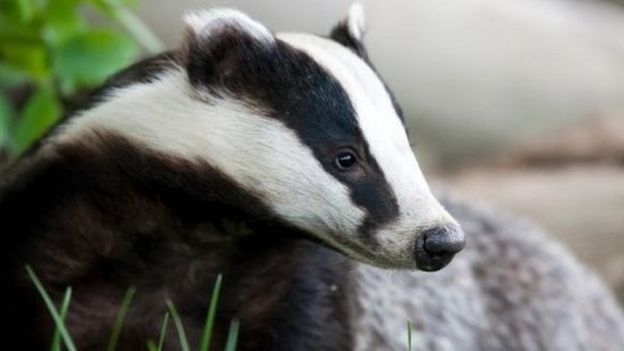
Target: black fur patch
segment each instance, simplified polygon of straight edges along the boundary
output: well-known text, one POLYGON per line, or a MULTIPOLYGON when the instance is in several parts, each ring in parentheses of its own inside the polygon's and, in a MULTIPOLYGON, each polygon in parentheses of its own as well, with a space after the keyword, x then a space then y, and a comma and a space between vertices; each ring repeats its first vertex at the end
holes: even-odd
POLYGON ((191 82, 199 89, 208 91, 216 95, 226 94, 242 100, 269 115, 279 119, 294 131, 305 145, 309 146, 325 170, 348 187, 354 202, 368 213, 368 218, 361 230, 369 232, 377 226, 395 219, 398 215, 398 207, 395 197, 375 159, 371 154, 358 124, 354 109, 348 96, 336 79, 306 54, 277 39, 273 46, 260 42, 233 28, 224 32, 218 39, 206 43, 191 36, 187 50, 190 55, 186 64, 191 82), (349 176, 335 169, 334 162, 336 152, 343 148, 351 148, 359 154, 363 171, 359 177, 349 176))
POLYGON ((353 37, 350 32, 346 21, 342 21, 333 28, 330 33, 330 38, 335 41, 352 50, 356 54, 361 57, 367 62, 369 62, 368 57, 368 53, 362 41, 358 39, 353 37))
MULTIPOLYGON (((157 338, 166 298, 172 298, 181 314, 191 345, 196 348, 202 330, 212 285, 217 273, 225 275, 213 348, 222 349, 230 320, 237 316, 242 322, 238 350, 345 350, 351 348, 348 304, 344 297, 350 287, 348 261, 339 254, 301 239, 300 233, 275 219, 257 198, 208 165, 156 154, 119 137, 100 133, 86 141, 61 147, 52 158, 38 159, 6 184, 0 193, 2 291, 11 303, 5 306, 3 317, 12 322, 3 328, 5 346, 10 349, 37 350, 48 348, 54 324, 24 272, 24 264, 31 264, 58 305, 66 286, 72 286, 73 294, 67 324, 79 350, 99 350, 106 344, 122 296, 129 286, 136 286, 137 293, 126 320, 118 350, 144 350, 146 340, 157 338), (341 293, 333 292, 332 285, 337 285, 341 293), (324 335, 324 340, 318 340, 315 335, 324 335)), ((174 329, 170 328, 165 349, 177 349, 178 341, 174 329)))

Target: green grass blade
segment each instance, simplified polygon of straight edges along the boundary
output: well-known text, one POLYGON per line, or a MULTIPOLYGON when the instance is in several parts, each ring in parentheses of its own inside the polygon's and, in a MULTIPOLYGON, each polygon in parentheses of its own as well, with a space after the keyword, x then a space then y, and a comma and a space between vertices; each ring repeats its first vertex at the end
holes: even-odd
POLYGON ((412 325, 411 321, 407 321, 407 329, 408 347, 408 351, 412 351, 412 325))
POLYGON ((183 351, 190 351, 189 343, 188 342, 183 326, 181 319, 172 301, 168 299, 166 303, 177 331, 181 349, 183 351))
POLYGON ((211 342, 216 312, 222 281, 222 276, 223 275, 219 274, 214 285, 212 294, 210 300, 209 308, 200 344, 199 351, 209 351, 211 342))
POLYGON ((116 316, 114 323, 112 332, 109 341, 107 348, 107 351, 113 351, 116 349, 119 338, 123 325, 126 316, 131 302, 136 292, 136 288, 129 288, 126 292, 116 316))
MULTIPOLYGON (((63 300, 61 305, 60 316, 64 322, 67 315, 72 293, 71 287, 68 287, 65 292, 63 300)), ((61 351, 61 334, 58 326, 55 330, 52 341, 51 351, 61 351)))
POLYGON ((149 340, 147 343, 147 347, 149 351, 162 351, 167 331, 169 318, 169 314, 170 313, 166 312, 165 313, 160 331, 158 346, 153 340, 149 340))
POLYGON ((38 292, 42 298, 48 310, 56 325, 56 327, 61 335, 68 351, 76 351, 76 347, 72 339, 65 326, 63 321, 55 307, 53 302, 40 281, 30 266, 27 264, 25 268, 29 277, 35 286, 38 292))
POLYGON ((165 313, 162 326, 161 328, 158 346, 156 350, 158 351, 162 351, 167 331, 169 318, 169 313, 165 313))
POLYGON ((240 323, 238 319, 234 319, 230 324, 230 326, 224 351, 235 351, 237 346, 238 335, 240 326, 240 323))

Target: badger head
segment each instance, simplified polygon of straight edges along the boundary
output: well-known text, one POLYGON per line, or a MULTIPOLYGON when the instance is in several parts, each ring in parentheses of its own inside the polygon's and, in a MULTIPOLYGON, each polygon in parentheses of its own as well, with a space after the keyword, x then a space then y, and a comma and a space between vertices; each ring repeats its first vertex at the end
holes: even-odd
POLYGON ((186 17, 187 31, 175 67, 160 74, 156 79, 118 89, 110 93, 108 100, 69 123, 62 135, 75 135, 88 129, 103 129, 115 131, 164 153, 208 163, 242 188, 261 200, 275 218, 362 262, 388 268, 435 270, 442 268, 463 246, 463 233, 457 223, 433 197, 410 147, 399 109, 391 94, 369 62, 363 45, 364 19, 361 7, 355 5, 344 20, 336 26, 329 37, 293 33, 274 34, 261 24, 234 10, 217 9, 190 14, 186 17))

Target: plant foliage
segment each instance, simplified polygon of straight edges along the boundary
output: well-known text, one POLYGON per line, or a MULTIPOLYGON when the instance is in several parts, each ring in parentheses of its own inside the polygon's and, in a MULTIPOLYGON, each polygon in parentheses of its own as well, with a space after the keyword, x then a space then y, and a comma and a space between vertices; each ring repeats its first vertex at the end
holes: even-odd
MULTIPOLYGON (((55 329, 50 350, 58 351, 62 349, 61 340, 68 351, 78 351, 65 324, 65 318, 68 312, 72 293, 71 287, 67 288, 60 306, 60 311, 55 307, 54 302, 31 266, 26 265, 26 272, 38 293, 43 300, 55 324, 55 329)), ((146 347, 148 351, 162 351, 167 332, 169 317, 171 316, 176 329, 181 351, 191 351, 180 315, 172 301, 168 299, 166 303, 168 311, 164 315, 157 345, 153 340, 146 340, 146 347)), ((198 351, 210 351, 210 339, 213 333, 214 324, 222 280, 220 274, 215 283, 211 297, 204 328, 198 351)), ((127 315, 136 292, 136 288, 131 287, 126 292, 122 300, 114 322, 112 332, 106 350, 115 351, 123 328, 125 318, 127 315)), ((235 351, 237 345, 240 323, 237 318, 231 321, 225 344, 224 351, 235 351)))
POLYGON ((138 42, 150 52, 161 52, 162 46, 158 40, 128 8, 135 5, 133 0, 1 0, 0 5, 0 88, 3 93, 0 97, 0 149, 7 150, 12 156, 22 152, 62 116, 66 103, 77 93, 101 84, 107 77, 131 63, 139 52, 138 42), (93 26, 88 23, 86 16, 88 10, 107 19, 105 25, 93 26))

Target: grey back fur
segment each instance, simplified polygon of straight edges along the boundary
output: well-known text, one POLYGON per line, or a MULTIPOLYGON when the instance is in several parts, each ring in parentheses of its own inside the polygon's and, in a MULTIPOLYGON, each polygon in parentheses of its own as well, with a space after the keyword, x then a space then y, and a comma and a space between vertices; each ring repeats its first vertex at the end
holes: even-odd
POLYGON ((413 349, 427 351, 543 350, 554 351, 613 351, 624 350, 624 317, 617 301, 595 274, 581 264, 562 246, 551 239, 539 228, 513 216, 439 193, 439 199, 462 225, 467 236, 467 246, 446 269, 432 274, 424 272, 411 273, 383 271, 366 265, 358 265, 355 272, 359 286, 356 343, 356 350, 403 350, 407 348, 407 319, 413 323, 413 349))

